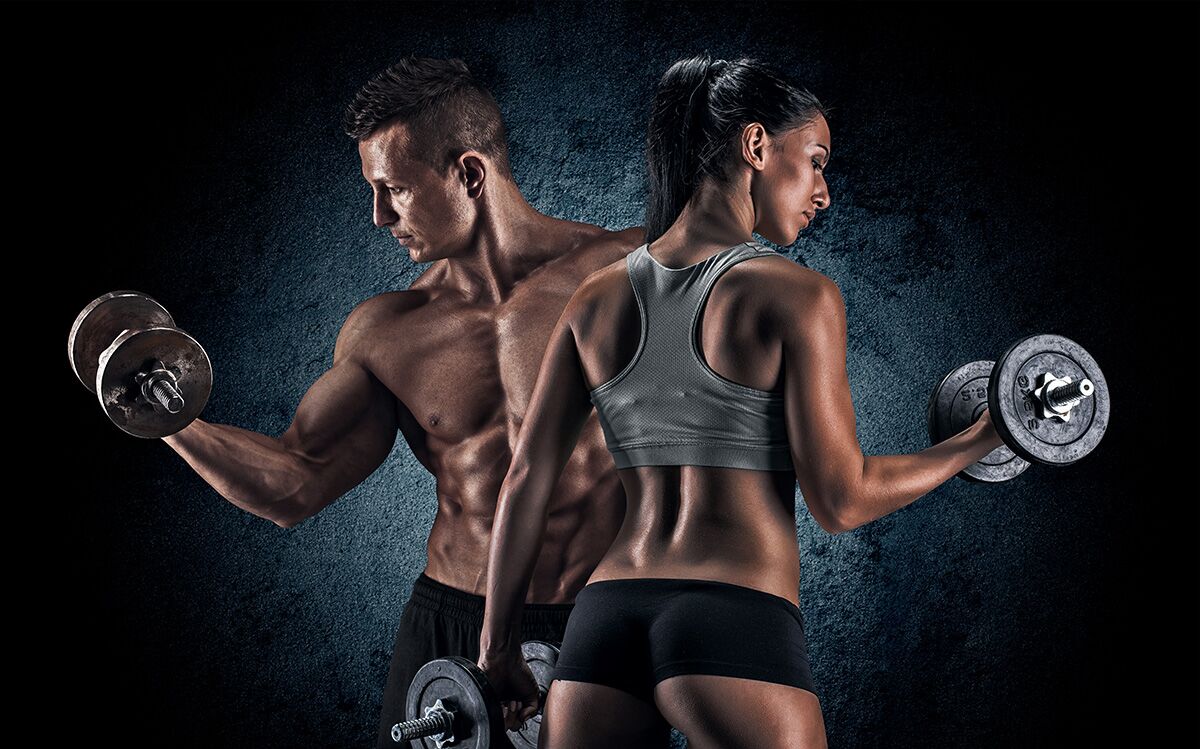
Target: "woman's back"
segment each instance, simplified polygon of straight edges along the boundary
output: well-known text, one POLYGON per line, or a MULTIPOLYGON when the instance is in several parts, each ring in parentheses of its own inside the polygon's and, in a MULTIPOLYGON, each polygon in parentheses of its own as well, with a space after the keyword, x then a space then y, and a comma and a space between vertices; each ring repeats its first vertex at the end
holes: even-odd
POLYGON ((914 455, 864 456, 857 435, 846 365, 846 311, 837 285, 822 275, 746 242, 752 233, 788 246, 830 201, 824 175, 832 147, 822 108, 811 94, 755 60, 715 61, 703 56, 675 62, 655 89, 647 140, 648 182, 646 246, 589 277, 570 300, 552 335, 502 491, 494 531, 480 664, 502 694, 519 695, 523 717, 537 705, 536 686, 516 647, 520 607, 546 525, 569 520, 546 515, 549 495, 594 405, 629 501, 622 530, 576 599, 547 701, 541 738, 545 747, 655 746, 662 717, 703 746, 826 747, 824 723, 809 667, 798 597, 799 565, 794 523, 794 489, 798 482, 813 518, 827 531, 838 533, 903 507, 1001 445, 986 412, 965 432, 914 455), (769 731, 745 733, 747 709, 768 722, 769 731))
MULTIPOLYGON (((588 301, 575 320, 576 339, 584 375, 628 497, 623 528, 589 581, 635 577, 704 578, 757 588, 795 602, 799 583, 799 560, 795 536, 794 493, 796 485, 783 410, 784 378, 780 326, 780 294, 781 274, 793 283, 786 288, 798 296, 797 276, 823 277, 754 242, 699 256, 702 261, 676 267, 643 246, 625 259, 594 274, 580 291, 588 301), (687 337, 695 317, 694 353, 687 337)), ((790 319, 787 324, 802 325, 804 320, 790 319)))

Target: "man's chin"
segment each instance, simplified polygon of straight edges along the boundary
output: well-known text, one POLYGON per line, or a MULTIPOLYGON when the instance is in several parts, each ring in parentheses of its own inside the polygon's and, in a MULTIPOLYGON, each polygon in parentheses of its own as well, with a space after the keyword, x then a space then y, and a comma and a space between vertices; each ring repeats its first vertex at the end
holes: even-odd
POLYGON ((407 248, 409 257, 412 262, 419 263, 429 263, 449 257, 447 253, 443 252, 441 248, 423 245, 416 248, 410 246, 407 248))
POLYGON ((408 250, 408 255, 411 262, 418 263, 427 263, 437 259, 437 257, 429 257, 427 252, 424 250, 420 250, 409 247, 408 250))

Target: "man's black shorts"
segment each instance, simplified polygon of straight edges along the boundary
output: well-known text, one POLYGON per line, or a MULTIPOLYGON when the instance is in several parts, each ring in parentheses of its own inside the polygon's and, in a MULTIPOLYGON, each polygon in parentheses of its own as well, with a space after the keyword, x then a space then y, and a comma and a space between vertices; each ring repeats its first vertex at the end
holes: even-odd
MULTIPOLYGON (((484 597, 464 592, 435 581, 421 573, 414 584, 412 594, 401 615, 385 689, 376 743, 377 749, 394 749, 398 746, 390 737, 392 725, 405 719, 405 704, 408 687, 417 670, 430 660, 455 654, 477 662, 485 601, 484 597)), ((540 640, 561 644, 569 616, 575 604, 527 604, 523 611, 521 641, 540 640)))

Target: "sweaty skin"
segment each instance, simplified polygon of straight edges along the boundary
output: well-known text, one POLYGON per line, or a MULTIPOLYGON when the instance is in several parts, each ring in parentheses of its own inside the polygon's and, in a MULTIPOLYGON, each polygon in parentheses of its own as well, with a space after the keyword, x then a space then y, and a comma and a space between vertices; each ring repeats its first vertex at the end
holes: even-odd
MULTIPOLYGON (((830 534, 853 529, 913 502, 1002 444, 987 412, 963 432, 913 455, 864 455, 858 441, 847 369, 845 304, 835 282, 782 256, 752 259, 733 266, 717 280, 698 318, 697 345, 707 366, 726 379, 754 388, 783 392, 794 473, 705 466, 640 466, 617 470, 629 503, 622 528, 588 581, 634 578, 695 578, 729 582, 795 601, 800 572, 794 508, 796 483, 814 520, 830 534)), ((588 393, 620 373, 637 352, 641 315, 623 261, 593 274, 571 299, 551 338, 501 497, 496 521, 479 664, 515 714, 507 722, 529 718, 537 706, 537 691, 517 643, 521 594, 547 524, 545 498, 581 427, 595 417, 588 393)), ((706 182, 672 227, 648 247, 652 258, 668 268, 684 267, 751 238, 751 230, 785 246, 830 202, 823 174, 830 150, 828 126, 823 118, 771 141, 757 122, 743 131, 740 171, 728 190, 706 182)), ((731 683, 760 695, 778 695, 782 708, 765 714, 794 714, 793 735, 809 737, 780 745, 824 746, 824 728, 815 695, 754 681, 687 675, 665 680, 655 688, 656 702, 664 716, 691 738, 711 730, 696 718, 729 708, 731 683)), ((601 708, 584 702, 606 692, 596 685, 562 681, 550 697, 544 724, 570 736, 601 708)), ((636 701, 628 698, 620 709, 633 710, 636 701)))
MULTIPOLYGON (((400 431, 420 462, 436 477, 438 510, 429 536, 427 577, 478 596, 485 592, 489 543, 498 496, 549 337, 572 293, 591 272, 621 259, 645 238, 640 227, 619 232, 544 216, 528 206, 513 183, 496 177, 486 156, 468 150, 445 176, 406 156, 404 124, 387 127, 359 143, 364 176, 372 186, 374 222, 392 233, 415 261, 431 265, 407 290, 379 294, 353 309, 338 335, 331 369, 319 378, 301 400, 291 425, 278 438, 199 419, 166 440, 221 496, 241 508, 288 528, 310 517, 360 483, 384 461, 400 431)), ((531 603, 571 603, 618 530, 626 502, 595 415, 585 425, 552 492, 545 544, 524 599, 531 603)), ((422 498, 396 497, 389 501, 411 503, 422 498)))

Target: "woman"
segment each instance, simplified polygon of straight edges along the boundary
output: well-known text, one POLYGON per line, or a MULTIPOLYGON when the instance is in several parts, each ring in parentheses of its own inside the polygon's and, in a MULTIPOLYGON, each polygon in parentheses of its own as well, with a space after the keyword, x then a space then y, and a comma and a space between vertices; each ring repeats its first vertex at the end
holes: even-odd
POLYGON ((513 708, 510 725, 536 711, 537 693, 516 641, 523 600, 547 522, 547 499, 594 404, 626 492, 627 513, 618 536, 576 598, 541 725, 542 747, 663 746, 667 721, 687 735, 690 747, 824 747, 823 715, 810 676, 799 607, 799 563, 794 510, 796 481, 814 519, 830 534, 852 529, 911 503, 1002 444, 986 412, 970 429, 913 455, 864 456, 858 443, 846 367, 846 323, 841 293, 830 279, 752 241, 752 231, 786 246, 830 203, 824 176, 832 145, 823 109, 812 95, 755 60, 713 61, 706 56, 678 61, 665 72, 654 97, 648 135, 649 196, 645 244, 624 259, 589 276, 568 303, 551 338, 500 497, 491 544, 480 666, 513 708))

